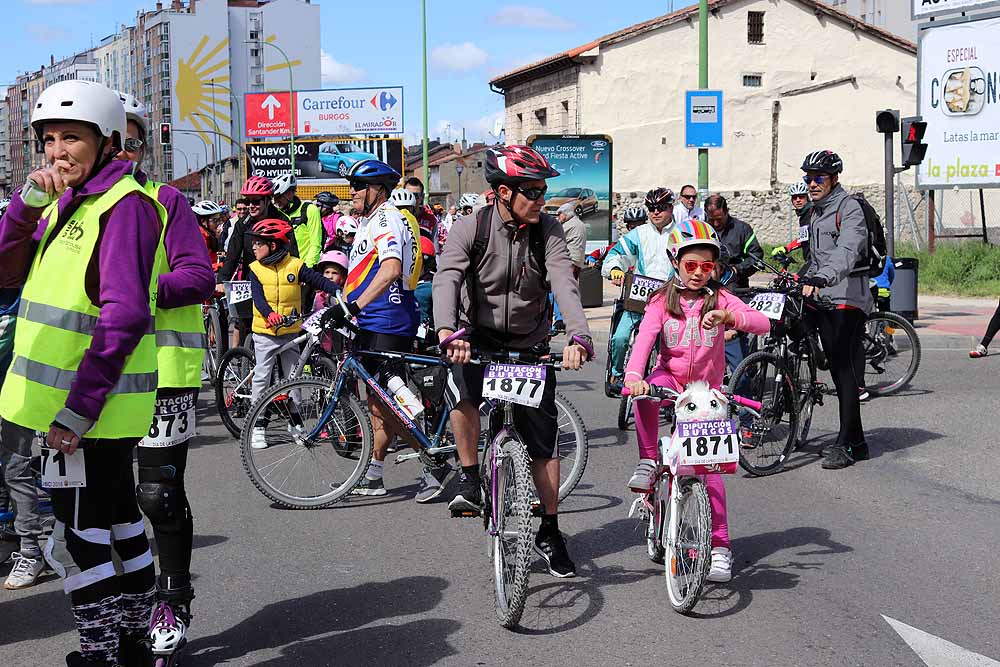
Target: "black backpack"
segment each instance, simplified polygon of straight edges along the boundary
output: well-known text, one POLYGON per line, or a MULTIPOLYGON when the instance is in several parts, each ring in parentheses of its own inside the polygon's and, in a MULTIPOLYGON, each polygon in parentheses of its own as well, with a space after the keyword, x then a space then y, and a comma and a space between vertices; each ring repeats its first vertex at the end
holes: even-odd
POLYGON ((861 192, 851 194, 841 202, 836 213, 836 225, 839 234, 841 226, 841 209, 846 201, 853 200, 857 202, 862 210, 867 229, 868 241, 866 248, 866 256, 860 257, 850 275, 866 275, 870 277, 877 277, 883 273, 888 252, 884 229, 879 215, 861 192))

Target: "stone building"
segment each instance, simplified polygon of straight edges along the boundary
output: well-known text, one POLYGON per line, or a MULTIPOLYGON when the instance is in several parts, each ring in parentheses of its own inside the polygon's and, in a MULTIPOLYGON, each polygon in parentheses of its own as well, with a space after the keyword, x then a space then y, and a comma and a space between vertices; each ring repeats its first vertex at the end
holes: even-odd
MULTIPOLYGON (((712 0, 709 4, 709 88, 723 90, 724 147, 710 150, 710 189, 729 195, 732 212, 752 223, 765 240, 784 240, 792 229, 785 187, 802 176, 799 167, 804 154, 823 147, 838 150, 845 162, 844 185, 865 190, 879 208, 882 204, 882 136, 875 132, 874 117, 878 109, 898 108, 904 115, 914 113, 916 97, 916 46, 912 42, 840 11, 819 0, 712 0)), ((678 189, 682 184, 697 182, 697 151, 685 147, 684 92, 698 88, 698 8, 694 6, 646 21, 494 78, 490 86, 505 97, 507 143, 522 143, 532 134, 608 134, 614 139, 614 189, 620 199, 661 184, 678 189)))

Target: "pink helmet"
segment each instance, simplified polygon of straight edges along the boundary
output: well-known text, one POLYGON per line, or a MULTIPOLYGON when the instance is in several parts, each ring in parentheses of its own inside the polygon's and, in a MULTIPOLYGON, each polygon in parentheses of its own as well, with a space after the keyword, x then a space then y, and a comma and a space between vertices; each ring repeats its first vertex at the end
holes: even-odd
POLYGON ((268 196, 273 194, 274 190, 272 182, 268 179, 262 176, 257 175, 249 177, 241 189, 241 195, 248 196, 268 196))
POLYGON ((318 263, 316 264, 318 269, 322 270, 322 265, 326 263, 331 263, 342 267, 345 271, 348 270, 349 262, 347 255, 339 250, 332 250, 322 254, 318 263))

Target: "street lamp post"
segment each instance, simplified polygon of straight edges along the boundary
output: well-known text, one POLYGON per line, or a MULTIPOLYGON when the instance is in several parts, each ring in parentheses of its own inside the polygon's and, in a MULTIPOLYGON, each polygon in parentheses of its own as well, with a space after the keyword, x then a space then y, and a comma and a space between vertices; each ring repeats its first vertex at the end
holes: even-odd
MULTIPOLYGON (((699 11, 699 89, 707 89, 709 84, 708 61, 709 57, 708 46, 708 0, 700 0, 699 11)), ((707 148, 699 148, 698 153, 698 185, 703 204, 707 195, 709 186, 709 153, 707 148)))
POLYGON ((240 142, 237 142, 230 136, 225 137, 234 145, 237 163, 236 168, 237 173, 240 173, 241 155, 243 149, 242 144, 244 137, 245 126, 239 101, 230 88, 222 84, 211 82, 211 86, 227 91, 229 97, 236 109, 236 124, 239 131, 240 138, 240 142))
POLYGON ((462 174, 464 170, 464 166, 460 164, 456 165, 456 170, 458 177, 458 196, 461 197, 462 191, 462 174))
POLYGON ((289 95, 288 102, 290 107, 291 121, 289 147, 290 145, 290 168, 293 178, 295 174, 295 152, 294 135, 297 128, 296 124, 295 107, 293 103, 294 86, 293 81, 293 72, 290 60, 285 52, 274 43, 266 42, 249 42, 247 43, 262 44, 275 48, 284 57, 289 76, 289 95))
MULTIPOLYGON (((229 137, 222 133, 218 123, 214 117, 210 117, 199 112, 191 112, 192 114, 206 119, 211 121, 216 130, 213 139, 213 158, 217 165, 221 157, 221 149, 216 152, 216 148, 220 137, 229 137)), ((219 169, 219 181, 220 193, 223 198, 225 197, 223 177, 223 170, 219 169)))
POLYGON ((427 76, 427 32, 426 9, 426 0, 422 0, 423 64, 422 70, 423 86, 423 136, 422 149, 423 179, 425 187, 429 187, 428 144, 428 109, 427 76))
POLYGON ((190 174, 190 169, 188 157, 184 151, 180 149, 175 146, 172 150, 181 154, 185 161, 185 175, 190 174))

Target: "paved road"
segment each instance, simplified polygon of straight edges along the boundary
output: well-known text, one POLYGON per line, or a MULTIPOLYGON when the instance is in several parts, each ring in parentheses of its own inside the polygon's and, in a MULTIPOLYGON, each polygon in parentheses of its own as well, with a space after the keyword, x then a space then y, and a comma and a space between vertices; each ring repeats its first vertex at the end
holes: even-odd
MULTIPOLYGON (((353 500, 330 510, 307 512, 277 510, 251 486, 241 469, 235 447, 209 409, 202 409, 204 434, 192 452, 189 483, 197 522, 194 561, 198 598, 187 666, 230 665, 572 665, 709 664, 873 666, 924 664, 882 618, 882 614, 980 654, 1000 659, 1000 563, 995 554, 1000 525, 1000 466, 996 465, 998 357, 972 363, 958 350, 928 351, 916 383, 906 395, 876 400, 863 407, 874 458, 842 472, 822 471, 814 452, 795 455, 789 472, 761 480, 735 475, 728 480, 731 531, 737 559, 732 584, 711 587, 692 618, 677 616, 668 606, 661 570, 646 559, 637 522, 627 519, 623 485, 635 460, 633 433, 620 434, 614 425, 616 406, 602 396, 598 366, 564 379, 563 385, 589 425, 592 453, 583 484, 565 505, 562 519, 581 577, 557 581, 535 567, 521 633, 507 632, 494 623, 486 543, 477 521, 450 519, 443 504, 419 506, 412 501, 417 471, 414 463, 388 469, 389 497, 353 500)), ((0 591, 0 665, 58 665, 75 644, 68 604, 53 577, 23 592, 0 591)), ((815 446, 829 441, 835 422, 835 400, 815 416, 815 446)))

